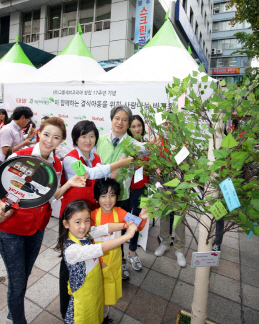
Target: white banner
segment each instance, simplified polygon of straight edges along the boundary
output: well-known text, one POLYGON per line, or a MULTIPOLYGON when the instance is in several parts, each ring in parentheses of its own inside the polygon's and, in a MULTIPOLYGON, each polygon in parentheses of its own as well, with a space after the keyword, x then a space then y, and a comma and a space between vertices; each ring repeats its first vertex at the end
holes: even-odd
POLYGON ((67 132, 67 138, 61 146, 63 156, 73 149, 71 134, 72 128, 78 121, 86 119, 95 122, 100 134, 101 135, 109 132, 111 128, 110 111, 114 106, 121 104, 125 105, 131 108, 133 114, 140 114, 140 106, 137 99, 141 101, 144 107, 151 105, 155 108, 161 107, 161 103, 169 104, 165 90, 166 83, 151 83, 93 84, 95 83, 83 84, 4 84, 4 101, 9 117, 16 106, 27 105, 34 111, 34 116, 32 120, 36 123, 38 129, 43 116, 54 116, 62 118, 66 124, 67 132))

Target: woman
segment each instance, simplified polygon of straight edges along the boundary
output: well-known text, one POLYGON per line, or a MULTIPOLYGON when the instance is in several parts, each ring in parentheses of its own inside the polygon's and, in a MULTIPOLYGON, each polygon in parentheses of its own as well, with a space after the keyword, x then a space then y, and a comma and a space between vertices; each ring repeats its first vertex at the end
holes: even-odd
MULTIPOLYGON (((23 324, 27 323, 24 310, 24 298, 26 290, 27 281, 41 246, 45 228, 51 215, 51 208, 48 202, 36 208, 24 209, 12 209, 5 213, 3 211, 5 204, 0 200, 0 252, 5 264, 8 276, 8 291, 7 295, 9 312, 5 323, 23 324)), ((55 148, 66 138, 66 129, 63 120, 53 116, 41 124, 39 133, 40 141, 33 147, 21 150, 11 155, 11 157, 19 155, 29 155, 38 156, 46 160, 51 163, 58 174, 61 172, 61 163, 54 153, 55 148)), ((55 192, 54 198, 59 199, 64 193, 68 189, 72 186, 84 187, 86 178, 75 176, 55 192)))
POLYGON ((0 128, 1 130, 3 126, 5 126, 8 119, 8 115, 6 110, 4 109, 0 109, 0 128))
MULTIPOLYGON (((142 180, 134 184, 134 176, 131 183, 130 192, 130 212, 134 215, 139 215, 142 210, 138 207, 140 203, 140 196, 145 195, 146 183, 149 183, 149 177, 143 174, 143 180, 142 180)), ((138 115, 132 115, 132 121, 128 130, 128 135, 129 135, 140 142, 143 142, 143 138, 145 134, 145 127, 143 119, 138 115)), ((139 235, 139 232, 136 232, 133 238, 130 239, 128 260, 131 264, 134 270, 138 271, 142 269, 142 265, 140 260, 136 252, 137 248, 137 243, 139 235)), ((138 165, 135 165, 135 169, 138 169, 138 165)), ((148 158, 143 158, 146 160, 148 158)))

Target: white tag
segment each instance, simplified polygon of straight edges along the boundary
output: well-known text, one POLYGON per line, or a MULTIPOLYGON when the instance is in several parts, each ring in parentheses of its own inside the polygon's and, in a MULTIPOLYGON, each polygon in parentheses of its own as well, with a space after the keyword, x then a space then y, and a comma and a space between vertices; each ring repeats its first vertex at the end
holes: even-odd
POLYGON ((215 251, 211 251, 209 252, 193 252, 192 254, 192 258, 191 267, 205 267, 218 266, 221 252, 215 251))
POLYGON ((156 186, 157 189, 162 188, 163 188, 163 187, 160 182, 156 182, 155 186, 156 186))
POLYGON ((157 125, 161 125, 163 122, 162 113, 164 112, 159 112, 155 114, 155 120, 157 125))
POLYGON ((135 171, 134 178, 134 183, 136 183, 143 180, 143 167, 141 167, 135 171))
POLYGON ((185 104, 185 93, 183 93, 178 99, 178 111, 179 113, 184 106, 185 104))
POLYGON ((187 157, 190 153, 186 147, 184 145, 183 148, 179 151, 175 157, 174 157, 178 165, 187 157))

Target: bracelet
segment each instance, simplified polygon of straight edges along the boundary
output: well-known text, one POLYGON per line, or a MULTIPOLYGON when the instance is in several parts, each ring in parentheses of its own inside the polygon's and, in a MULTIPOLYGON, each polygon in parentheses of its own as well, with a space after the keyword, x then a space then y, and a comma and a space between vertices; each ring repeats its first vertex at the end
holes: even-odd
POLYGON ((125 224, 124 222, 123 229, 125 229, 126 222, 125 224))

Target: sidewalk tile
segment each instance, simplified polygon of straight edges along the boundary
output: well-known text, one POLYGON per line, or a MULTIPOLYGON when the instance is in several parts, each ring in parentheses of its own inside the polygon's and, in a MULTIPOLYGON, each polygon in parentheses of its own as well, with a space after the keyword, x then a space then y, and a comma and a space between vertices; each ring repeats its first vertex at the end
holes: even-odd
POLYGON ((189 265, 191 264, 186 264, 188 265, 184 268, 181 268, 179 279, 182 281, 193 285, 194 284, 195 276, 195 268, 193 268, 189 265))
POLYGON ((155 262, 152 267, 152 270, 163 273, 164 274, 172 277, 177 278, 179 274, 181 268, 180 267, 175 260, 166 256, 157 257, 157 258, 155 262))
POLYGON ((59 295, 55 300, 46 307, 46 310, 50 313, 59 318, 62 319, 60 311, 60 300, 59 295))
POLYGON ((140 324, 142 323, 136 320, 130 316, 129 316, 126 314, 125 314, 120 322, 120 324, 140 324))
POLYGON ((165 300, 146 291, 141 289, 139 289, 137 293, 128 308, 126 313, 136 319, 142 322, 150 324, 160 324, 165 313, 168 302, 165 300))
MULTIPOLYGON (((239 242, 238 238, 228 236, 224 236, 223 239, 222 246, 229 247, 233 249, 239 250, 239 242)), ((222 248, 223 250, 223 247, 222 248)))
POLYGON ((57 225, 53 227, 52 230, 59 233, 59 225, 57 225))
POLYGON ((252 324, 259 323, 259 312, 252 309, 248 307, 244 307, 243 309, 244 313, 244 323, 247 324, 252 324))
POLYGON ((25 298, 25 315, 28 323, 31 323, 43 310, 42 308, 37 305, 33 302, 25 298))
POLYGON ((39 254, 46 250, 48 247, 47 247, 43 245, 42 244, 39 252, 39 254))
POLYGON ((154 252, 157 248, 159 245, 157 238, 149 236, 148 238, 147 245, 147 250, 153 251, 154 252))
POLYGON ((117 302, 114 306, 115 307, 123 312, 125 312, 127 308, 135 294, 138 288, 135 286, 123 280, 122 283, 122 296, 117 302))
POLYGON ((258 311, 259 309, 259 289, 257 288, 243 283, 242 285, 243 295, 243 301, 244 305, 252 308, 258 311))
POLYGON ((60 264, 57 264, 54 268, 49 271, 49 273, 58 278, 59 278, 60 268, 60 264))
POLYGON ((58 257, 59 253, 49 248, 40 254, 38 256, 34 265, 41 269, 45 271, 48 271, 55 267, 61 260, 62 259, 58 257))
POLYGON ((240 244, 240 251, 243 252, 250 253, 248 254, 253 255, 257 257, 258 259, 259 255, 259 243, 252 243, 249 241, 250 242, 244 241, 243 240, 240 244))
POLYGON ((167 306, 167 308, 165 314, 161 323, 164 324, 174 324, 176 321, 178 314, 179 310, 179 306, 174 304, 175 303, 169 302, 167 306))
MULTIPOLYGON (((177 259, 175 255, 175 250, 174 246, 171 246, 169 250, 164 253, 164 257, 165 256, 172 258, 176 260, 177 259)), ((186 246, 184 249, 184 254, 186 257, 188 250, 188 249, 186 246)))
POLYGON ((150 269, 145 268, 144 266, 141 271, 137 271, 133 270, 133 269, 129 264, 128 267, 129 272, 130 276, 130 279, 128 281, 129 283, 138 287, 140 286, 145 277, 149 270, 150 269))
POLYGON ((225 234, 224 232, 224 237, 227 236, 233 237, 237 239, 239 238, 239 233, 237 232, 226 232, 225 234))
MULTIPOLYGON (((256 270, 251 266, 244 266, 241 262, 241 269, 242 283, 243 283, 259 288, 258 274, 259 274, 258 270, 256 270)), ((242 258, 241 259, 242 261, 242 258)))
POLYGON ((155 226, 151 228, 148 233, 149 236, 157 238, 157 237, 160 233, 160 228, 156 226, 155 226))
POLYGON ((59 294, 59 279, 49 274, 46 274, 34 284, 29 288, 28 288, 26 293, 26 297, 33 301, 38 305, 44 308, 48 306, 59 294))
MULTIPOLYGON (((109 313, 109 315, 108 315, 113 321, 112 323, 116 324, 120 323, 120 321, 123 316, 123 312, 122 312, 119 310, 115 308, 113 307, 115 306, 110 306, 109 313)), ((86 323, 89 324, 91 323, 86 323)))
POLYGON ((0 257, 0 277, 7 277, 7 274, 5 266, 1 256, 0 257))
POLYGON ((240 282, 236 280, 214 273, 210 273, 210 278, 209 291, 216 294, 239 303, 241 302, 240 295, 240 282))
POLYGON ((189 248, 186 256, 186 262, 189 264, 191 264, 192 258, 192 254, 193 252, 197 252, 197 250, 192 250, 194 249, 189 248))
POLYGON ((255 255, 251 253, 241 251, 240 253, 241 255, 241 265, 247 267, 249 267, 253 269, 259 273, 259 263, 254 261, 256 260, 254 259, 258 259, 258 257, 255 257, 255 255))
POLYGON ((50 247, 54 245, 55 244, 57 244, 58 237, 58 233, 57 232, 52 230, 53 229, 50 229, 46 232, 45 232, 42 244, 48 247, 50 247))
POLYGON ((254 243, 258 244, 259 242, 259 237, 255 235, 252 235, 252 236, 249 241, 248 240, 248 235, 245 233, 239 233, 239 238, 241 242, 240 242, 242 245, 243 241, 245 241, 243 242, 249 242, 253 244, 254 243))
POLYGON ((137 251, 137 253, 140 259, 143 266, 149 268, 151 268, 154 263, 156 259, 156 257, 152 251, 145 251, 141 248, 138 248, 137 251))
POLYGON ((59 319, 56 317, 52 315, 46 311, 44 311, 31 323, 34 324, 44 324, 42 323, 49 324, 62 324, 63 322, 63 320, 59 319))
POLYGON ((49 223, 48 223, 46 227, 49 229, 55 227, 53 226, 57 226, 59 223, 59 219, 55 217, 50 217, 49 223))
POLYGON ((151 293, 161 297, 165 299, 169 300, 170 297, 172 293, 173 289, 175 285, 176 279, 172 278, 169 277, 165 275, 152 270, 150 270, 142 283, 140 287, 150 292, 151 293))
POLYGON ((221 254, 220 258, 226 260, 236 263, 238 263, 240 262, 239 255, 239 251, 235 249, 229 248, 231 247, 221 246, 221 254))
POLYGON ((28 279, 27 288, 29 287, 37 281, 43 276, 47 273, 46 272, 40 269, 35 266, 34 266, 32 270, 31 274, 28 279))
MULTIPOLYGON (((207 318, 218 323, 223 324, 241 324, 241 305, 232 301, 212 293, 209 293, 207 318)), ((249 324, 256 324, 254 323, 246 323, 249 324)))
POLYGON ((0 312, 0 323, 5 323, 5 320, 7 316, 8 312, 8 307, 7 306, 3 308, 0 312))
POLYGON ((189 310, 191 309, 191 305, 193 300, 194 286, 178 280, 177 282, 171 298, 171 302, 180 306, 180 308, 185 307, 183 308, 189 310))
POLYGON ((5 285, 1 284, 0 285, 0 310, 2 310, 5 306, 6 308, 7 302, 7 287, 5 285))
POLYGON ((240 281, 240 268, 239 264, 222 259, 220 259, 219 265, 214 267, 211 267, 212 272, 234 279, 240 281))

